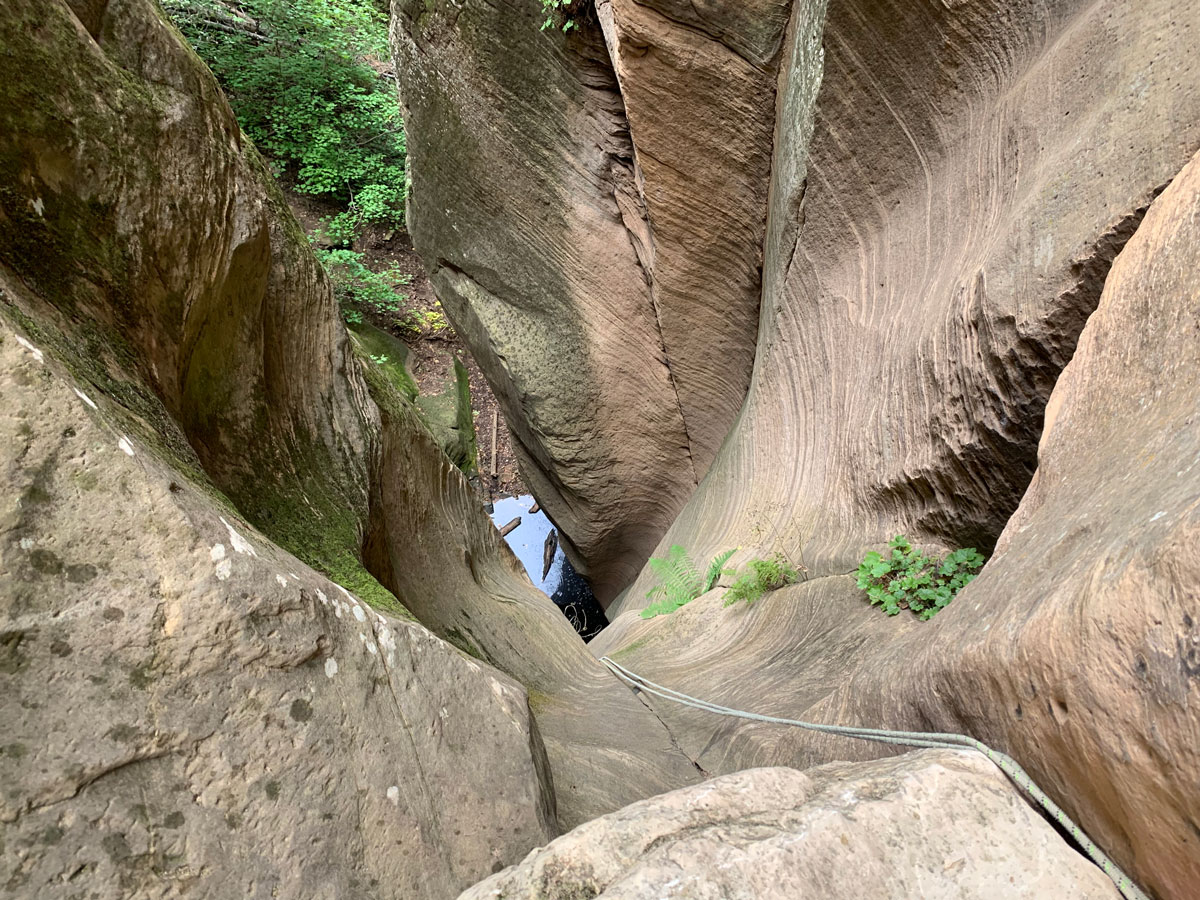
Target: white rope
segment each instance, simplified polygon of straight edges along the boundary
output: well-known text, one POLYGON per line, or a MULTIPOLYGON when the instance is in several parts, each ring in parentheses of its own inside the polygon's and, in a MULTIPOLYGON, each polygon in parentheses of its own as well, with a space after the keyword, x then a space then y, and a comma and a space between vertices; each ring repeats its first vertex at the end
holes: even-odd
POLYGON ((967 735, 884 730, 822 724, 751 713, 722 706, 690 696, 655 683, 627 669, 608 657, 602 657, 601 661, 620 679, 635 689, 681 705, 716 714, 766 723, 797 727, 813 731, 882 743, 921 747, 955 749, 964 748, 973 749, 985 755, 1049 814, 1105 873, 1127 900, 1150 900, 1147 896, 1033 781, 1020 765, 1012 758, 967 735))

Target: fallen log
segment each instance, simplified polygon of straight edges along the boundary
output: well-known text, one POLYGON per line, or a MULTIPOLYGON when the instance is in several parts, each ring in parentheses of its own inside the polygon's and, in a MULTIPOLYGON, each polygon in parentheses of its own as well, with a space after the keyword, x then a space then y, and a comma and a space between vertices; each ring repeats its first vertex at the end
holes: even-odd
POLYGON ((544 545, 543 568, 542 581, 545 581, 550 569, 558 546, 557 533, 553 528, 548 534, 544 545))
POLYGON ((491 440, 491 471, 490 473, 493 478, 497 477, 497 456, 498 434, 498 410, 493 410, 493 416, 491 440))

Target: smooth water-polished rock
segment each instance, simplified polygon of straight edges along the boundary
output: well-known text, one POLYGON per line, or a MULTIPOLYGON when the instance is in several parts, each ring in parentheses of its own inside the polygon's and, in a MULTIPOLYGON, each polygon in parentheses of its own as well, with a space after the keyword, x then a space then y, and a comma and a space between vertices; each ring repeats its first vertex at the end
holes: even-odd
MULTIPOLYGON (((930 547, 974 546, 989 553, 1033 476, 1045 404, 1100 296, 1111 263, 1156 197, 1200 147, 1200 75, 1192 59, 1194 41, 1176 40, 1178 24, 1200 15, 1197 0, 1041 0, 923 3, 838 0, 829 3, 819 52, 812 52, 798 27, 781 103, 764 269, 764 307, 755 378, 744 410, 712 470, 659 547, 682 544, 699 560, 732 546, 760 556, 782 548, 819 576, 851 572, 867 550, 881 548, 897 533, 930 547)), ((615 613, 645 606, 646 572, 615 613)))
POLYGON ((580 827, 460 895, 462 900, 561 900, 578 897, 631 900, 685 897, 697 900, 794 900, 806 897, 885 900, 1000 900, 1055 897, 1065 900, 1115 900, 1120 896, 1109 878, 1066 843, 1020 796, 999 770, 981 755, 968 752, 928 750, 877 762, 829 765, 803 772, 784 768, 751 769, 643 801, 580 827))
MULTIPOLYGON (((1200 301, 1200 158, 1194 158, 1152 206, 1111 269, 1102 298, 1050 400, 1036 477, 981 574, 936 618, 924 624, 906 613, 890 620, 868 604, 851 577, 824 577, 770 594, 751 608, 722 609, 718 592, 665 617, 645 622, 627 613, 591 645, 657 682, 725 705, 806 720, 884 728, 967 732, 1013 755, 1118 863, 1160 897, 1189 898, 1200 881, 1200 844, 1193 824, 1200 822, 1200 724, 1194 712, 1200 701, 1200 568, 1190 548, 1200 543, 1200 301)), ((731 724, 708 714, 650 700, 685 750, 709 772, 731 771, 750 765, 797 765, 874 755, 873 745, 755 723, 731 724)))

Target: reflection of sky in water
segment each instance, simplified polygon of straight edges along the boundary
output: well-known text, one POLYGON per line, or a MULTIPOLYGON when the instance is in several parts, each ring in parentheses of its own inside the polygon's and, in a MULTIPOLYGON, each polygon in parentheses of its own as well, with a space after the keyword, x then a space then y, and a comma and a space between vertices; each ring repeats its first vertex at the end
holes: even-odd
POLYGON ((560 546, 556 550, 550 571, 545 581, 541 579, 543 564, 545 539, 554 527, 542 511, 531 515, 530 510, 536 501, 532 496, 528 495, 516 498, 501 498, 494 501, 494 511, 491 517, 497 528, 501 528, 517 516, 521 517, 521 524, 504 539, 524 565, 532 582, 550 597, 558 587, 562 577, 562 567, 565 555, 560 546))
POLYGON ((557 545, 546 580, 541 580, 546 537, 554 527, 542 511, 531 515, 530 510, 535 502, 533 497, 527 495, 516 498, 502 498, 495 501, 492 519, 499 529, 519 516, 522 523, 504 539, 521 561, 534 584, 547 595, 564 614, 578 633, 588 640, 608 624, 604 612, 595 599, 587 582, 575 572, 560 545, 557 545))

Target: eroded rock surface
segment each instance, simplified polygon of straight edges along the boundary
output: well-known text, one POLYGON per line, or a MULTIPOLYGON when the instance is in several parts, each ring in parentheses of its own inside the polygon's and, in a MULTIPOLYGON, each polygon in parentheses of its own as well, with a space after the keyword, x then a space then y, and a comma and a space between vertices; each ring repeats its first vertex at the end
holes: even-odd
POLYGON ((519 680, 529 689, 530 702, 553 772, 561 826, 569 828, 629 803, 698 780, 702 774, 676 746, 662 722, 594 658, 568 621, 544 594, 534 588, 522 566, 480 508, 477 497, 459 470, 440 452, 406 405, 383 393, 372 378, 372 389, 380 400, 383 421, 381 471, 366 552, 370 568, 423 623, 468 654, 488 662, 519 680))
POLYGON ((445 898, 557 834, 548 768, 521 687, 496 671, 465 658, 420 626, 379 614, 251 529, 228 507, 158 460, 152 447, 122 431, 120 414, 106 397, 71 378, 50 354, 4 323, 0 330, 0 671, 0 868, 11 896, 125 898, 176 896, 445 898))
POLYGON ((413 184, 408 223, 439 296, 490 380, 514 432, 523 475, 568 542, 565 548, 604 604, 630 581, 709 465, 744 398, 754 352, 777 61, 787 16, 777 1, 765 19, 709 4, 715 20, 698 30, 689 10, 681 23, 649 5, 622 2, 600 8, 620 63, 615 74, 599 26, 592 21, 569 35, 538 29, 545 14, 537 0, 498 4, 395 0, 393 34, 404 99, 413 184))
MULTIPOLYGON (((646 274, 697 477, 707 472, 747 392, 758 332, 764 234, 766 226, 779 60, 792 5, 791 0, 696 4, 674 0, 603 0, 595 5, 619 85, 633 149, 636 197, 617 196, 646 274)), ((602 297, 575 299, 581 306, 603 302, 602 297)))
MULTIPOLYGON (((1200 73, 1178 25, 1200 11, 1195 3, 1086 0, 1058 3, 881 3, 840 0, 829 4, 822 53, 796 57, 800 65, 822 68, 809 149, 778 147, 764 276, 764 313, 755 380, 739 423, 703 485, 660 545, 683 544, 698 560, 735 545, 760 554, 781 547, 817 575, 845 574, 870 550, 901 532, 928 545, 992 547, 1032 477, 1045 404, 1098 298, 1110 265, 1156 195, 1200 147, 1200 73)), ((779 123, 781 139, 804 115, 811 93, 796 89, 779 123)), ((649 585, 643 577, 617 611, 641 607, 649 585)), ((793 69, 787 78, 813 82, 793 69)))
POLYGON ((641 802, 574 830, 514 866, 465 892, 461 900, 561 900, 580 896, 627 900, 656 900, 668 896, 746 900, 793 900, 798 897, 943 898, 947 900, 1062 897, 1076 900, 1120 897, 1104 873, 1068 846, 1019 796, 1002 774, 980 754, 927 750, 883 762, 827 765, 804 772, 781 768, 747 770, 641 802))
POLYGON ((0 65, 21 103, 4 105, 0 178, 0 303, 44 354, 64 360, 92 401, 102 402, 123 435, 179 471, 178 484, 230 497, 231 506, 364 599, 404 615, 396 594, 438 635, 523 682, 533 693, 536 716, 559 784, 559 813, 567 827, 701 776, 674 746, 662 723, 598 664, 551 601, 535 589, 501 543, 464 478, 429 435, 406 398, 377 376, 369 389, 348 346, 327 281, 252 146, 242 137, 214 80, 147 0, 117 0, 90 7, 19 2, 0 10, 0 32, 7 48, 0 65), (360 563, 364 543, 372 570, 386 582, 386 591, 360 563), (34 85, 27 73, 43 68, 48 80, 34 85))
POLYGON ((327 281, 261 157, 242 133, 214 78, 150 0, 110 0, 102 3, 14 0, 0 10, 0 82, 0 261, 24 287, 21 313, 42 344, 59 352, 94 389, 121 398, 139 435, 197 475, 201 472, 276 540, 379 603, 388 600, 355 558, 367 514, 368 478, 378 420, 359 375, 327 281))
MULTIPOLYGON (((1101 299, 1051 399, 1036 477, 980 577, 929 624, 906 615, 889 620, 868 605, 850 577, 825 577, 771 594, 750 609, 723 609, 716 592, 664 618, 645 621, 626 615, 599 637, 596 648, 653 680, 724 705, 795 718, 881 728, 966 732, 1007 751, 1143 886, 1164 897, 1189 898, 1199 878, 1200 845, 1194 824, 1200 821, 1200 729, 1194 712, 1200 696, 1196 662, 1200 649, 1200 574, 1189 548, 1200 539, 1200 284, 1200 161, 1193 160, 1156 201, 1112 268, 1101 299)), ((654 700, 684 750, 709 772, 766 764, 802 765, 876 754, 873 745, 758 724, 735 723, 654 700)))

